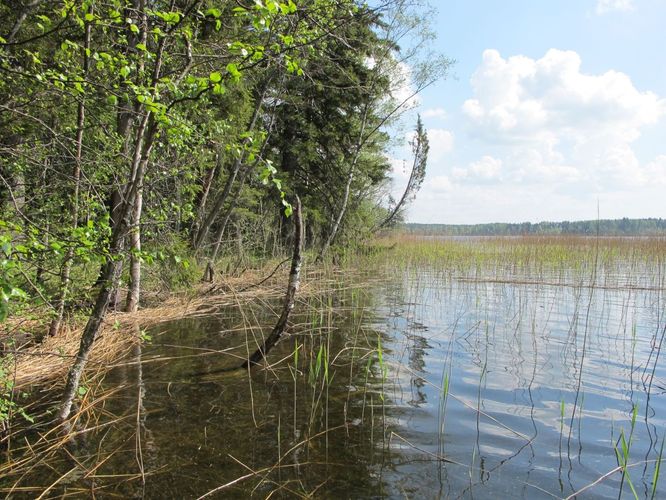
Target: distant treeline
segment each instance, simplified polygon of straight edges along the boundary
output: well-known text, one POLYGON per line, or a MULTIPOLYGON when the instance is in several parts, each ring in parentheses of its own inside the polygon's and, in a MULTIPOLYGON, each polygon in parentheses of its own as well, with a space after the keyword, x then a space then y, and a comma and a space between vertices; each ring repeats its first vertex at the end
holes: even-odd
POLYGON ((626 236, 653 235, 666 235, 666 219, 657 218, 635 219, 621 218, 623 219, 611 219, 576 221, 549 222, 529 223, 492 223, 467 225, 405 223, 401 229, 410 234, 464 236, 492 236, 515 235, 555 235, 559 234, 584 235, 626 236))

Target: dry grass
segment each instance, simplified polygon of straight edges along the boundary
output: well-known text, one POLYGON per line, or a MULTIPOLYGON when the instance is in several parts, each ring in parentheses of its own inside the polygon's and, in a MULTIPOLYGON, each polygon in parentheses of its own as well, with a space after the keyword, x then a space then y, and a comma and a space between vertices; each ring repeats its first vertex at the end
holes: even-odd
MULTIPOLYGON (((200 284, 186 294, 173 295, 159 302, 153 301, 153 307, 142 309, 134 313, 112 312, 107 314, 88 361, 88 371, 96 371, 112 364, 127 353, 136 342, 140 342, 142 330, 164 323, 187 317, 210 316, 227 307, 241 307, 251 301, 277 299, 283 296, 289 266, 282 266, 266 280, 276 266, 272 265, 257 270, 247 271, 241 276, 228 279, 221 279, 212 284, 200 284)), ((78 324, 66 326, 56 337, 46 337, 42 343, 22 345, 4 351, 11 354, 11 365, 6 367, 13 379, 15 389, 21 389, 33 385, 51 384, 57 386, 64 384, 66 374, 78 350, 82 331, 86 321, 80 320, 78 324)), ((318 270, 306 274, 298 295, 303 296, 321 292, 329 287, 340 287, 339 270, 318 270)), ((48 323, 42 319, 19 320, 7 325, 4 335, 13 330, 39 332, 47 328, 48 323)))

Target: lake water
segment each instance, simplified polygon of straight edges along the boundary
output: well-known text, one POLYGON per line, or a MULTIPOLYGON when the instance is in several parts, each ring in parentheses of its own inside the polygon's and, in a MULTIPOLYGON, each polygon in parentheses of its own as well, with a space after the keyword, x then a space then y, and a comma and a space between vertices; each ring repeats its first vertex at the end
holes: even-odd
POLYGON ((37 469, 20 483, 47 486, 58 480, 50 494, 161 498, 196 498, 224 485, 211 498, 302 498, 563 498, 580 491, 578 498, 618 498, 621 489, 626 498, 666 497, 663 479, 653 493, 653 476, 666 431, 666 375, 660 349, 666 329, 664 284, 648 270, 632 269, 631 275, 604 273, 580 280, 581 273, 499 279, 495 269, 465 277, 424 267, 373 271, 374 279, 363 287, 341 281, 339 290, 300 300, 287 335, 269 355, 270 368, 217 373, 236 364, 270 327, 280 304, 256 300, 238 308, 221 308, 216 315, 161 324, 149 331, 153 340, 105 378, 106 387, 121 385, 123 389, 107 400, 96 423, 115 421, 83 437, 69 456, 37 469), (620 469, 626 452, 627 474, 620 469))

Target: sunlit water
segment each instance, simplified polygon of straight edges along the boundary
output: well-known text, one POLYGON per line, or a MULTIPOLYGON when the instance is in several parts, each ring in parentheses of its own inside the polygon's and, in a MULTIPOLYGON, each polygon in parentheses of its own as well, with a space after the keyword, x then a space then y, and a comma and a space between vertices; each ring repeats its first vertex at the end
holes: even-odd
MULTIPOLYGON (((214 374, 220 368, 234 366, 263 332, 255 324, 270 325, 274 318, 267 303, 254 303, 239 310, 221 309, 218 315, 163 324, 151 330, 152 342, 132 354, 129 365, 114 370, 106 379, 107 386, 124 383, 122 393, 109 400, 100 419, 126 418, 81 440, 74 454, 83 466, 55 486, 52 494, 73 493, 84 495, 160 498, 194 498, 221 487, 213 497, 356 498, 563 498, 583 489, 578 498, 617 498, 621 487, 625 496, 652 497, 654 472, 666 429, 666 375, 660 349, 665 330, 663 292, 646 276, 633 280, 601 275, 582 280, 556 278, 536 280, 468 280, 427 269, 396 271, 377 284, 302 301, 297 307, 289 333, 268 356, 273 368, 214 374), (617 469, 624 459, 621 434, 628 443, 628 474, 617 469), (622 287, 601 286, 610 280, 622 287)), ((47 485, 72 468, 73 460, 62 460, 27 477, 23 483, 47 485)), ((666 495, 662 479, 654 497, 666 495)))

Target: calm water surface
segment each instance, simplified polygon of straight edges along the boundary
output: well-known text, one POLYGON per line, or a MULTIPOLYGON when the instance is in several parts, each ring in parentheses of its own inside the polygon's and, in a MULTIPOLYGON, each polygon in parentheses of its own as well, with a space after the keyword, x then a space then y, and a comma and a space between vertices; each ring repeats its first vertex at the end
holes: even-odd
MULTIPOLYGON (((75 473, 52 490, 56 494, 94 492, 100 497, 195 498, 224 485, 213 498, 279 497, 352 498, 564 498, 582 489, 618 467, 621 433, 630 444, 628 477, 616 472, 579 494, 578 498, 617 498, 622 487, 624 496, 652 497, 652 478, 666 430, 666 376, 659 350, 664 336, 666 304, 658 279, 635 271, 631 276, 600 276, 582 280, 567 276, 536 280, 465 279, 426 268, 387 272, 384 282, 304 300, 298 305, 290 334, 270 354, 271 368, 218 374, 218 369, 233 366, 262 333, 267 333, 279 304, 255 302, 237 310, 222 308, 217 315, 162 324, 151 331, 152 343, 133 353, 131 363, 107 375, 108 387, 122 382, 124 389, 107 402, 101 420, 124 416, 123 420, 79 442, 76 459, 87 466, 105 460, 93 474, 75 473)), ((40 469, 30 481, 47 485, 73 466, 65 460, 50 471, 40 469)), ((666 483, 661 481, 654 497, 666 497, 666 483)))

